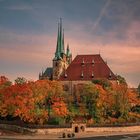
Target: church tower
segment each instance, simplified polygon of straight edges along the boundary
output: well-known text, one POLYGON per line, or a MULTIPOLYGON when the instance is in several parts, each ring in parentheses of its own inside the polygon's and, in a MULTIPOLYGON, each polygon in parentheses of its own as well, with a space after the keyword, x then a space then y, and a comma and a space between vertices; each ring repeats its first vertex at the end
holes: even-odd
POLYGON ((58 24, 58 31, 57 42, 55 56, 53 60, 53 76, 52 76, 54 80, 58 80, 61 75, 64 74, 64 73, 66 70, 68 66, 71 62, 72 58, 72 56, 69 49, 69 45, 67 48, 66 53, 65 52, 64 37, 64 29, 62 29, 62 20, 60 17, 60 22, 58 24))
POLYGON ((46 69, 43 73, 43 70, 40 74, 39 72, 39 78, 40 80, 43 79, 58 80, 62 74, 64 74, 67 68, 71 62, 72 60, 72 56, 70 52, 69 46, 68 44, 66 52, 65 54, 64 38, 64 29, 62 29, 62 21, 61 17, 60 20, 58 24, 58 28, 57 43, 56 48, 55 55, 52 61, 53 61, 53 66, 51 67, 46 68, 46 69))

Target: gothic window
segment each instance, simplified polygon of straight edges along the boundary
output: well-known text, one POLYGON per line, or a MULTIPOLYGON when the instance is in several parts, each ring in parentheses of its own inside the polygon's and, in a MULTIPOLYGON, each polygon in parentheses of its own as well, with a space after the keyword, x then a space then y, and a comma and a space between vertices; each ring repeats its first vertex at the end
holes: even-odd
POLYGON ((57 68, 58 65, 56 61, 55 65, 57 68))

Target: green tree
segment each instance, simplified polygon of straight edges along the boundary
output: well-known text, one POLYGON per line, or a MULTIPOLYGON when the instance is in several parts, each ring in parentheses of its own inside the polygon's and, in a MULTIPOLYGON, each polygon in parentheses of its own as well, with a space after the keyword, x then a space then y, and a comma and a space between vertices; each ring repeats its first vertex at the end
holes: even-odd
POLYGON ((81 94, 81 100, 82 104, 85 104, 87 109, 88 109, 88 111, 89 115, 91 115, 97 122, 100 117, 99 114, 99 110, 97 106, 97 104, 99 97, 99 92, 95 85, 93 84, 85 84, 82 89, 81 94))
POLYGON ((105 79, 95 79, 91 81, 93 82, 92 83, 100 85, 104 88, 102 89, 107 89, 111 88, 111 84, 109 80, 105 79))
POLYGON ((129 114, 130 109, 130 105, 128 99, 128 95, 127 86, 125 85, 119 85, 119 86, 115 88, 117 89, 114 89, 113 93, 114 99, 114 103, 112 107, 113 107, 113 111, 116 118, 122 117, 120 118, 128 119, 129 117, 128 112, 129 114))
POLYGON ((127 85, 127 83, 124 77, 123 77, 119 75, 117 75, 117 80, 118 80, 120 84, 124 84, 127 85))
POLYGON ((21 85, 27 82, 27 80, 23 77, 17 77, 17 79, 15 79, 15 84, 17 84, 21 85))

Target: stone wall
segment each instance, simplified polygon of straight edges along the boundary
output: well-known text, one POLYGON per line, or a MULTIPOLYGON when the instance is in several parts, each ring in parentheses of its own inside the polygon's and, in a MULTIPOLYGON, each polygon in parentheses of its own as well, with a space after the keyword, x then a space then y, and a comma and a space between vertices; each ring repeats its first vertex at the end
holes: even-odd
POLYGON ((95 133, 98 132, 96 133, 109 132, 128 132, 126 133, 132 132, 130 133, 135 132, 140 132, 140 126, 131 126, 115 127, 86 127, 86 125, 81 123, 75 124, 77 123, 71 125, 73 126, 70 128, 52 128, 38 129, 34 129, 26 128, 14 125, 2 124, 0 124, 0 129, 10 130, 12 131, 19 132, 24 134, 26 133, 43 134, 43 135, 46 134, 55 134, 53 133, 59 134, 65 132, 75 132, 75 128, 78 127, 79 131, 76 133, 91 132, 95 133))
POLYGON ((86 132, 140 132, 140 126, 125 126, 121 127, 90 127, 92 128, 88 127, 86 128, 86 132))
POLYGON ((48 128, 44 129, 36 129, 35 132, 37 134, 47 134, 56 133, 57 134, 65 132, 72 132, 72 128, 48 128))
POLYGON ((74 86, 78 84, 85 84, 92 83, 92 81, 84 81, 80 80, 82 81, 59 81, 63 84, 62 85, 68 86, 68 92, 69 94, 73 94, 74 92, 74 86))

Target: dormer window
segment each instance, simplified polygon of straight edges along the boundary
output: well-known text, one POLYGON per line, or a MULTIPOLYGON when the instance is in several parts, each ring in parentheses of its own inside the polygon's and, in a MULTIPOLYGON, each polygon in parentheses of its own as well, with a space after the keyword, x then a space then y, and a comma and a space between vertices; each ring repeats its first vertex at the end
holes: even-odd
POLYGON ((110 71, 109 75, 109 79, 113 78, 112 77, 112 73, 110 71))
POLYGON ((93 77, 91 78, 94 78, 94 74, 93 71, 91 76, 93 77))
POLYGON ((94 63, 94 59, 92 59, 92 65, 94 65, 95 61, 94 63))
POLYGON ((81 77, 82 79, 84 76, 83 72, 82 70, 81 77))
POLYGON ((85 62, 83 57, 82 64, 81 62, 82 66, 84 66, 85 62))

